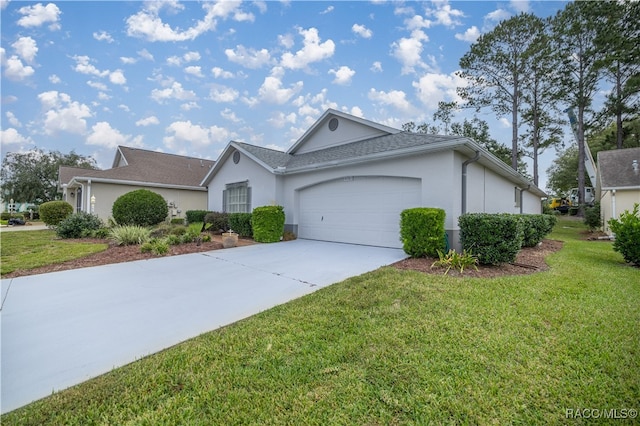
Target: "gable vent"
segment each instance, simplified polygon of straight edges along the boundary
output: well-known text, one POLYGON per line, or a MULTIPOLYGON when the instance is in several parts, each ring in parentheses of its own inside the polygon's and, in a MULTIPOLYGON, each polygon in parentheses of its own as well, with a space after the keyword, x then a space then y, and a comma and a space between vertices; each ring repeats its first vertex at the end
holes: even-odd
POLYGON ((338 127, 339 123, 338 119, 334 117, 333 119, 332 117, 328 124, 328 127, 330 131, 335 131, 338 127))

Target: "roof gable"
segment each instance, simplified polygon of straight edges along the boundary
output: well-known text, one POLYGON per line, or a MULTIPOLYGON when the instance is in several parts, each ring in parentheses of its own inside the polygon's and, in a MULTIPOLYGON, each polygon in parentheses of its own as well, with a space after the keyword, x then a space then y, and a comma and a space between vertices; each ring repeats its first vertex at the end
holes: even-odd
POLYGON ((114 159, 113 168, 105 170, 92 170, 67 167, 61 167, 59 172, 60 184, 68 183, 74 179, 78 180, 99 179, 116 183, 121 182, 175 186, 192 187, 197 187, 202 179, 214 165, 214 161, 134 148, 119 146, 114 159))
POLYGON ((328 109, 294 144, 287 152, 289 154, 301 154, 367 139, 398 133, 400 130, 354 116, 332 109, 328 109))
POLYGON ((597 156, 598 160, 598 172, 602 189, 631 188, 640 188, 640 164, 638 170, 634 170, 633 163, 633 159, 640 163, 640 148, 629 148, 627 149, 619 149, 607 151, 600 151, 597 156))

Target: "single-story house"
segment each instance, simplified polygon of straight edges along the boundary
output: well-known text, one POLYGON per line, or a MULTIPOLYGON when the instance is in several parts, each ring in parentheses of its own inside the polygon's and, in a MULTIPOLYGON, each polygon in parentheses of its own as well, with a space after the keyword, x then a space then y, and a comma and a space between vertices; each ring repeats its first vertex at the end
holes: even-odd
POLYGON ((112 216, 112 206, 116 199, 128 192, 139 189, 147 189, 162 195, 167 201, 171 218, 184 216, 187 210, 204 210, 207 206, 207 190, 199 184, 214 165, 214 161, 191 157, 170 154, 122 146, 118 146, 111 170, 93 170, 81 168, 60 166, 58 184, 64 200, 72 204, 75 211, 92 212, 104 220, 112 216))
POLYGON ((399 227, 401 210, 414 207, 438 207, 446 211, 446 229, 451 247, 459 248, 458 216, 466 212, 541 213, 541 200, 545 193, 471 139, 464 137, 409 133, 335 110, 329 109, 285 152, 234 141, 230 142, 200 184, 208 188, 208 210, 231 212, 251 212, 254 207, 277 204, 285 207, 285 229, 293 232, 300 238, 400 248, 399 227))
POLYGON ((625 210, 632 211, 635 203, 640 204, 640 148, 629 148, 598 152, 597 157, 596 194, 600 194, 601 217, 604 223, 603 230, 611 236, 611 230, 607 222, 613 218, 618 218, 625 210))

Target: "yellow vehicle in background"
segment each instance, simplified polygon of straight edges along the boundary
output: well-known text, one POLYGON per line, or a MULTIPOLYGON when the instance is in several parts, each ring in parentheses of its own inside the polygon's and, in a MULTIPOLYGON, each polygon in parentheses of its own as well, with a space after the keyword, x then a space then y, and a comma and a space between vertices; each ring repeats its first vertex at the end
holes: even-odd
POLYGON ((557 197, 559 198, 551 198, 549 203, 549 207, 553 210, 556 210, 563 214, 565 214, 568 212, 570 205, 569 201, 565 198, 561 198, 557 197))

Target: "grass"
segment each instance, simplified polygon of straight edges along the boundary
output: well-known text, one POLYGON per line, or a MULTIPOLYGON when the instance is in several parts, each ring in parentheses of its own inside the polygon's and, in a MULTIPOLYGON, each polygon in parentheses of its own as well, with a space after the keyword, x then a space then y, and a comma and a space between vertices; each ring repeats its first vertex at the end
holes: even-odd
POLYGON ((83 257, 93 253, 99 252, 108 249, 108 244, 83 243, 66 241, 57 238, 54 230, 37 230, 39 231, 0 232, 0 274, 7 274, 14 271, 24 269, 30 269, 83 257))
MULTIPOLYGON (((625 265, 620 255, 612 250, 610 242, 591 242, 579 240, 582 223, 561 218, 552 237, 566 241, 564 248, 547 259, 552 269, 542 273, 493 279, 460 278, 383 268, 345 281, 179 345, 2 416, 2 425, 122 425, 297 424, 314 425, 337 424, 552 424, 582 423, 565 417, 568 409, 640 409, 640 270, 625 265)), ((634 419, 622 419, 615 424, 631 424, 634 419)))

